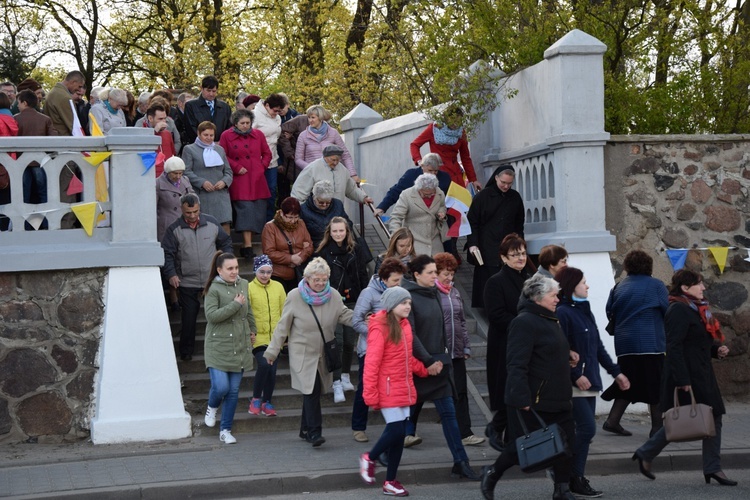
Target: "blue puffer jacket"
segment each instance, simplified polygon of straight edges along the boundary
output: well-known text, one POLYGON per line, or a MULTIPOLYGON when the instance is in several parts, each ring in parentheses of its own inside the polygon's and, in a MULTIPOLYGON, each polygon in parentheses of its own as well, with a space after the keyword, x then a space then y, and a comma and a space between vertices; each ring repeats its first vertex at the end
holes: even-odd
POLYGON ((573 386, 581 376, 586 376, 591 384, 590 390, 602 391, 603 387, 600 372, 600 364, 611 376, 615 377, 621 373, 619 366, 612 361, 602 342, 588 301, 574 302, 564 300, 558 304, 556 312, 560 325, 568 340, 571 349, 579 354, 580 359, 576 367, 570 369, 573 386))
POLYGON ((630 275, 615 286, 610 293, 606 308, 607 317, 615 322, 615 346, 617 356, 633 354, 663 354, 666 350, 666 343, 664 325, 664 316, 669 305, 666 286, 659 280, 645 275, 630 275))
POLYGON ((313 243, 313 248, 316 249, 323 238, 326 227, 332 218, 339 216, 344 217, 348 222, 351 229, 353 227, 352 223, 345 211, 343 203, 339 200, 334 198, 326 209, 320 209, 314 203, 313 196, 310 196, 301 206, 300 218, 304 221, 313 243))

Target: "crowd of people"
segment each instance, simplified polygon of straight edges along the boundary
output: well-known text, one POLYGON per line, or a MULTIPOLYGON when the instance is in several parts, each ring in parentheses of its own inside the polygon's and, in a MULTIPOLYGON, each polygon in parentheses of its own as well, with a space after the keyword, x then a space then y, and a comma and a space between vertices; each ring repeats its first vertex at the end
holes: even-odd
MULTIPOLYGON (((643 475, 654 480, 651 463, 668 443, 660 414, 687 396, 713 407, 716 435, 703 441, 704 481, 736 486, 722 471, 720 454, 723 401, 709 360, 729 355, 719 323, 711 314, 700 273, 683 269, 674 274, 670 288, 652 276, 653 259, 642 250, 631 250, 623 261, 627 275, 611 291, 606 306, 617 362, 606 351, 588 299, 590 289, 582 270, 568 266, 568 251, 554 244, 541 249, 536 267, 524 238, 524 204, 514 187, 515 169, 509 164, 498 165, 484 187, 477 181, 459 108, 451 105, 410 144, 415 167, 405 171, 373 212, 380 218, 391 208, 389 245, 384 253, 374 257, 343 208, 346 197, 364 205, 374 202, 361 187, 353 159, 323 106, 315 105, 298 115, 285 94, 239 94, 234 109, 218 98, 218 80, 212 76, 203 78, 199 95, 179 94, 174 107, 168 90, 134 95, 117 88, 93 89, 89 103, 82 100, 83 74, 72 72, 46 95, 34 80, 0 86, 0 133, 7 135, 71 135, 74 124, 106 134, 123 125, 150 128, 162 138, 156 172, 157 236, 166 254, 163 275, 170 308, 181 312, 180 359, 189 362, 195 351, 195 324, 202 302, 206 314, 205 361, 211 383, 204 423, 213 428, 219 420, 221 443, 237 442, 231 432, 243 371, 257 364, 248 413, 275 417, 273 398, 278 356, 288 353, 292 387, 303 394, 299 437, 316 448, 324 444, 321 396, 331 390, 335 404, 346 402, 345 392, 354 392, 351 423, 353 440, 366 443, 369 409, 380 411, 387 426, 375 445, 359 457, 359 474, 368 485, 374 483, 377 462, 386 467, 383 494, 403 497, 409 494, 396 477, 403 450, 421 444, 417 423, 424 402, 431 401, 438 412, 455 476, 479 482, 483 497, 491 499, 504 471, 519 463, 516 439, 546 423, 559 425, 567 451, 550 466, 554 500, 601 496, 584 475, 589 448, 594 435, 597 398, 614 402, 602 430, 621 436, 633 435, 620 422, 631 402, 650 405, 651 437, 632 455, 643 475), (500 452, 495 462, 478 473, 471 467, 465 447, 483 444, 486 438, 473 434, 469 409, 466 363, 472 352, 464 308, 468 300, 488 318, 486 370, 492 419, 484 430, 490 446, 500 452), (452 280, 464 259, 446 230, 454 221, 445 203, 451 181, 477 190, 466 217, 471 227, 465 258, 474 268, 471 297, 462 297, 452 280), (242 279, 230 229, 242 234, 238 255, 253 263, 253 280, 242 279), (609 388, 602 386, 601 367, 615 379, 609 388), (262 254, 253 252, 253 236, 260 236, 262 254), (351 375, 356 352, 359 381, 351 375), (429 144, 430 153, 422 156, 422 145, 429 144)), ((41 167, 33 164, 24 179, 24 202, 45 203, 46 183, 41 167)))

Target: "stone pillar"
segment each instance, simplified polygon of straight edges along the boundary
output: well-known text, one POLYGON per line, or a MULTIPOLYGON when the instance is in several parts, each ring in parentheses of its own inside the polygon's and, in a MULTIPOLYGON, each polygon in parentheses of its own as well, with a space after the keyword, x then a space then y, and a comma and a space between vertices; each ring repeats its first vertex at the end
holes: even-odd
POLYGON ((347 114, 341 121, 341 128, 344 133, 344 139, 347 147, 353 158, 355 168, 359 174, 361 172, 360 164, 361 162, 360 150, 358 142, 366 127, 383 121, 383 117, 365 104, 360 103, 347 114))
POLYGON ((191 419, 184 407, 169 323, 158 268, 154 267, 110 268, 104 292, 105 313, 99 357, 99 372, 96 382, 96 406, 91 428, 91 439, 96 444, 183 438, 191 435, 191 419))

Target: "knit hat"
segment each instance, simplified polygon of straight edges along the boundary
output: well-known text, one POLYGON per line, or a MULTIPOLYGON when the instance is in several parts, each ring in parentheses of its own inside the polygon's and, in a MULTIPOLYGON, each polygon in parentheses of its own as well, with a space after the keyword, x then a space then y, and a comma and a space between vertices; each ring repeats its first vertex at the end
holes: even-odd
POLYGON ((324 157, 335 156, 342 156, 344 152, 344 149, 336 145, 328 145, 330 146, 326 146, 323 150, 323 155, 324 157))
POLYGON ((261 99, 261 97, 253 94, 249 94, 248 96, 243 99, 242 103, 246 108, 253 104, 258 103, 261 99))
POLYGON ((388 312, 392 311, 395 307, 404 301, 411 298, 410 292, 399 286, 395 286, 385 290, 385 291, 382 295, 380 300, 382 308, 388 312))
POLYGON ((254 263, 253 270, 255 274, 262 267, 273 267, 271 259, 267 255, 263 254, 254 258, 254 263))
POLYGON ((185 165, 184 161, 180 158, 176 156, 172 156, 164 162, 164 171, 168 173, 176 171, 185 171, 185 165))
POLYGON ((28 78, 19 83, 17 87, 17 91, 19 92, 26 89, 30 90, 33 92, 42 88, 41 84, 32 78, 28 78))

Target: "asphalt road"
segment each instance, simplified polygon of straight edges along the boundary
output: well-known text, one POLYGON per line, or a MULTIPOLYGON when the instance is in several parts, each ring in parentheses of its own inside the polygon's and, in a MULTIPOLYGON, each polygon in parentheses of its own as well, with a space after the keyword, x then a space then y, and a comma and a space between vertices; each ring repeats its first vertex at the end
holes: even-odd
MULTIPOLYGON (((603 499, 643 499, 656 500, 660 499, 743 500, 750 498, 750 469, 725 470, 729 478, 739 481, 739 485, 735 487, 720 486, 712 481, 711 485, 706 485, 700 473, 686 472, 660 473, 655 481, 651 481, 636 473, 589 477, 593 487, 604 491, 603 499)), ((500 480, 494 493, 496 499, 521 499, 525 500, 550 499, 552 495, 552 483, 540 473, 521 479, 500 480)), ((478 483, 456 482, 437 485, 404 485, 410 493, 410 497, 433 499, 439 498, 469 500, 482 499, 478 483)), ((364 485, 359 490, 320 492, 290 496, 274 495, 268 490, 268 499, 350 500, 384 498, 381 492, 380 484, 369 487, 364 485)))

